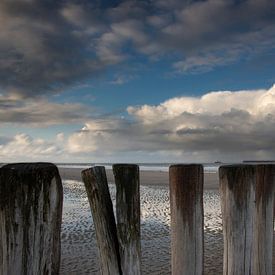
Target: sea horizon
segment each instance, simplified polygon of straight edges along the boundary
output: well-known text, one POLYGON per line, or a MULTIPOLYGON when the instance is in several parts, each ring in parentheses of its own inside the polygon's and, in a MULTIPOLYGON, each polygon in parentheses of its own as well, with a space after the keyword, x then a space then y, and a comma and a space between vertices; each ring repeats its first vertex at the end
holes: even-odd
MULTIPOLYGON (((218 172, 218 168, 222 165, 243 164, 274 164, 275 160, 244 160, 241 162, 222 162, 218 161, 212 162, 162 162, 164 163, 158 162, 128 162, 126 163, 134 164, 139 165, 140 171, 153 171, 168 172, 170 165, 179 164, 202 164, 204 168, 204 172, 210 173, 214 173, 218 172)), ((59 168, 70 168, 74 169, 75 168, 82 169, 88 168, 94 166, 103 166, 107 169, 112 169, 112 165, 116 163, 125 163, 127 162, 56 162, 55 165, 59 168)), ((10 163, 8 162, 6 163, 0 163, 0 167, 4 165, 10 163)))

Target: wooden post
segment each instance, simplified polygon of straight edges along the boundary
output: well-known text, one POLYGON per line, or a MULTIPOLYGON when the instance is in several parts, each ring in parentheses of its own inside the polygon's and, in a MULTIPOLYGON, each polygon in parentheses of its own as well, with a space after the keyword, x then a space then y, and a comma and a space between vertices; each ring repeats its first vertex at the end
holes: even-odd
POLYGON ((120 247, 121 265, 123 274, 137 275, 141 274, 141 265, 140 230, 140 195, 139 168, 137 165, 127 164, 115 164, 113 167, 114 176, 117 189, 116 205, 118 236, 120 247))
POLYGON ((82 178, 84 182, 90 205, 94 223, 95 227, 98 247, 99 249, 100 259, 101 275, 113 275, 122 274, 120 265, 119 246, 117 237, 117 233, 114 215, 113 211, 113 207, 109 192, 107 180, 106 173, 104 166, 96 166, 82 171, 82 178))
POLYGON ((171 246, 172 268, 172 274, 175 275, 203 275, 203 192, 203 169, 202 165, 192 164, 186 165, 180 164, 170 166, 169 171, 170 195, 171 219, 171 246))
POLYGON ((256 201, 255 225, 254 223, 255 231, 253 246, 253 270, 252 274, 259 274, 272 275, 272 257, 273 235, 273 212, 274 198, 275 176, 275 165, 267 165, 257 165, 256 168, 256 201))
POLYGON ((255 166, 249 165, 231 165, 227 166, 222 166, 219 168, 221 203, 223 224, 224 246, 224 254, 223 275, 247 275, 254 274, 252 271, 253 258, 252 254, 253 242, 253 222, 255 211, 255 196, 256 174, 255 166))
POLYGON ((60 265, 60 238, 62 214, 63 191, 60 177, 56 166, 50 163, 20 163, 6 165, 0 168, 0 274, 5 275, 9 274, 13 275, 20 274, 58 274, 60 265))

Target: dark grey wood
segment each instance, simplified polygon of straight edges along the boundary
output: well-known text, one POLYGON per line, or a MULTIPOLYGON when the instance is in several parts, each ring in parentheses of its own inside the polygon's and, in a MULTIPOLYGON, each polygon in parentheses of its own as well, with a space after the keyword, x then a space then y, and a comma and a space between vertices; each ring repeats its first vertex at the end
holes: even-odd
POLYGON ((113 207, 109 192, 107 180, 106 173, 104 166, 96 166, 82 171, 82 178, 84 182, 90 205, 94 223, 96 232, 97 243, 99 248, 100 260, 101 274, 106 275, 113 275, 122 274, 120 265, 119 246, 117 236, 117 232, 113 210, 113 207))
POLYGON ((223 275, 241 275, 260 274, 252 272, 253 257, 252 253, 253 247, 254 222, 255 212, 255 198, 256 176, 256 170, 255 166, 249 165, 232 165, 228 166, 223 166, 219 168, 221 203, 223 225, 224 245, 224 258, 223 275))
POLYGON ((140 225, 140 192, 139 169, 138 165, 130 164, 116 164, 112 166, 117 190, 116 201, 117 225, 120 248, 121 264, 123 274, 139 275, 141 271, 140 225))
POLYGON ((192 164, 187 165, 183 164, 169 166, 169 173, 170 195, 171 219, 171 246, 172 268, 172 275, 179 275, 184 274, 189 275, 203 275, 203 257, 204 253, 203 244, 203 169, 202 165, 192 164))
POLYGON ((269 164, 265 164, 261 165, 256 165, 256 190, 254 227, 255 229, 253 247, 253 270, 252 274, 259 274, 272 275, 272 258, 273 236, 274 221, 273 214, 274 197, 275 177, 275 165, 269 164))
POLYGON ((63 192, 62 185, 58 170, 56 166, 50 163, 20 163, 6 165, 0 168, 0 275, 15 275, 22 274, 26 275, 49 274, 58 274, 60 265, 60 250, 61 246, 60 238, 62 215, 63 192))

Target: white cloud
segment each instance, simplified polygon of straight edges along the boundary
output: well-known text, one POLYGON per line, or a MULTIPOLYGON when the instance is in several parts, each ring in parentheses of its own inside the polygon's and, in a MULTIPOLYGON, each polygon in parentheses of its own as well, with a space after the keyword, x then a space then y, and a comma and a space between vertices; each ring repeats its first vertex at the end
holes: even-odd
POLYGON ((224 57, 224 54, 220 56, 216 54, 198 55, 188 57, 183 60, 175 62, 173 66, 176 70, 176 72, 181 73, 194 73, 192 74, 207 72, 212 70, 213 68, 231 63, 237 60, 238 55, 235 51, 234 53, 227 53, 224 57))
POLYGON ((58 133, 56 136, 56 141, 60 143, 64 142, 65 137, 64 133, 58 133))
POLYGON ((241 110, 247 112, 251 115, 259 116, 263 116, 270 112, 274 114, 275 108, 275 85, 270 90, 240 91, 235 92, 229 91, 220 91, 207 93, 200 97, 179 97, 170 99, 156 106, 145 105, 138 107, 134 107, 132 106, 128 107, 128 112, 143 123, 146 124, 155 123, 164 120, 175 118, 184 114, 187 113, 194 115, 221 115, 232 111, 233 110, 241 110))
POLYGON ((173 98, 155 106, 147 105, 136 107, 128 106, 128 113, 133 117, 129 120, 125 119, 111 118, 104 120, 94 120, 87 123, 83 129, 68 138, 68 147, 71 152, 76 153, 101 152, 102 155, 115 154, 119 152, 141 152, 147 153, 166 151, 172 154, 179 153, 183 156, 188 156, 194 158, 200 156, 205 159, 222 158, 255 158, 261 156, 270 157, 275 151, 274 139, 275 135, 275 86, 267 90, 243 91, 226 91, 210 92, 200 97, 183 97, 173 98))
POLYGON ((118 160, 137 161, 156 161, 160 162, 175 161, 213 161, 217 160, 228 161, 247 159, 267 159, 274 158, 275 150, 275 86, 265 90, 223 91, 209 92, 199 97, 179 97, 170 99, 158 105, 128 106, 129 117, 108 117, 88 120, 80 130, 67 136, 60 132, 52 142, 41 139, 35 139, 25 134, 19 134, 11 139, 1 136, 0 141, 0 155, 3 162, 8 159, 50 159, 72 161, 114 161, 118 160))
POLYGON ((129 82, 130 81, 136 78, 136 76, 134 75, 129 75, 117 74, 111 82, 110 80, 110 84, 117 85, 122 85, 129 82))
POLYGON ((22 133, 16 135, 11 139, 7 142, 3 144, 0 144, 0 156, 3 162, 14 161, 23 161, 38 160, 42 161, 50 159, 58 158, 62 152, 61 148, 57 147, 55 143, 44 141, 46 140, 40 138, 34 139, 28 135, 22 133))
POLYGON ((82 6, 74 4, 66 4, 61 11, 61 15, 69 22, 77 26, 81 27, 86 26, 88 22, 84 19, 88 18, 85 10, 82 6))

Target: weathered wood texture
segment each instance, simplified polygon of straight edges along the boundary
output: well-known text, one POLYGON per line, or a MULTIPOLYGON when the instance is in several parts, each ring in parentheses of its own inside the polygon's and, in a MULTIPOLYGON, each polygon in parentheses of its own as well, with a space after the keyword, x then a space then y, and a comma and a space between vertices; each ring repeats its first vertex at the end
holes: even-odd
POLYGON ((254 274, 252 271, 253 258, 252 254, 253 242, 253 223, 255 212, 255 198, 256 176, 256 170, 255 166, 249 165, 232 165, 228 166, 223 166, 219 168, 221 202, 224 240, 224 258, 223 275, 247 275, 254 274))
POLYGON ((253 251, 253 270, 252 274, 257 274, 272 275, 272 258, 273 236, 273 224, 274 220, 273 215, 274 195, 275 179, 275 165, 268 164, 264 165, 256 165, 256 196, 255 203, 256 203, 254 223, 255 230, 254 234, 253 251))
POLYGON ((96 232, 97 242, 99 250, 100 258, 101 275, 113 275, 122 274, 120 265, 119 246, 117 236, 117 232, 113 210, 113 207, 109 192, 106 174, 104 166, 96 166, 89 169, 82 171, 82 178, 84 182, 90 205, 96 232))
POLYGON ((120 247, 120 253, 122 270, 123 274, 139 275, 141 272, 141 255, 140 232, 140 192, 139 169, 138 165, 126 164, 116 164, 112 166, 117 190, 116 201, 117 226, 118 232, 118 236, 120 247))
POLYGON ((0 169, 0 275, 15 275, 22 274, 26 275, 49 274, 58 274, 60 263, 60 237, 62 214, 63 191, 60 177, 56 166, 49 163, 21 163, 5 165, 0 169))
POLYGON ((273 223, 274 219, 273 215, 274 199, 275 175, 275 165, 263 164, 265 165, 234 165, 221 167, 219 172, 220 176, 220 187, 222 208, 224 239, 224 274, 228 275, 235 274, 272 275, 272 256, 273 234, 273 223))
POLYGON ((199 275, 203 274, 203 257, 204 253, 203 244, 203 169, 202 165, 193 164, 187 165, 180 164, 170 166, 169 171, 170 196, 171 218, 171 246, 172 268, 172 275, 199 275))

